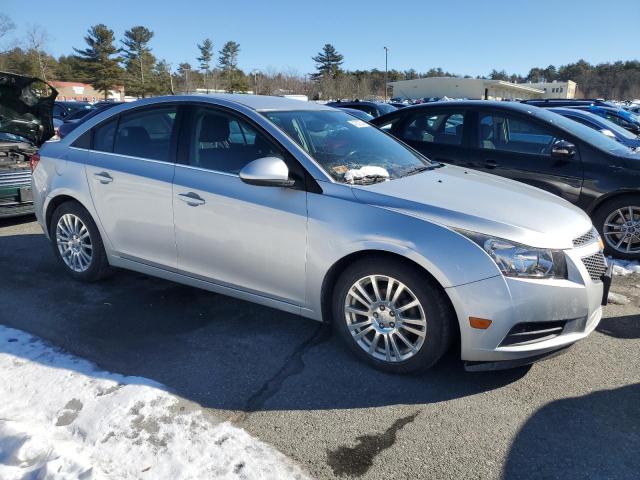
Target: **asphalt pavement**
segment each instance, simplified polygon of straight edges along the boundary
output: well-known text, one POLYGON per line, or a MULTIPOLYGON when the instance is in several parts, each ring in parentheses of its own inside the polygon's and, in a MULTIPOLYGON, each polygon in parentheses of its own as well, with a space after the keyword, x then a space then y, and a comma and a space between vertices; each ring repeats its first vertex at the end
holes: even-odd
POLYGON ((57 265, 46 239, 32 217, 0 221, 0 323, 30 332, 65 350, 85 358, 109 371, 154 379, 173 392, 229 420, 288 455, 316 478, 419 479, 640 478, 640 276, 616 277, 612 289, 628 298, 628 304, 607 306, 598 330, 563 355, 527 368, 495 373, 466 373, 454 350, 433 369, 421 375, 399 376, 377 372, 354 359, 327 327, 316 322, 231 298, 122 270, 103 282, 88 285, 75 282, 57 265))

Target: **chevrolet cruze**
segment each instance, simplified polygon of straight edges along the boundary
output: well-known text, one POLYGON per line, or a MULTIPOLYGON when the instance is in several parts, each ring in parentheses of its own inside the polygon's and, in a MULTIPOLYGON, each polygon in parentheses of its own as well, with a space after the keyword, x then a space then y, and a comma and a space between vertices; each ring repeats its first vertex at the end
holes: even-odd
POLYGON ((115 107, 93 117, 58 142, 47 142, 32 160, 34 201, 37 217, 62 268, 79 281, 96 281, 117 266, 262 304, 320 321, 333 322, 335 329, 355 354, 376 367, 392 372, 408 372, 431 367, 456 342, 468 370, 496 369, 529 363, 558 353, 589 334, 599 324, 609 279, 600 239, 586 213, 550 193, 491 175, 431 161, 387 134, 346 113, 318 104, 263 95, 164 96, 115 107))

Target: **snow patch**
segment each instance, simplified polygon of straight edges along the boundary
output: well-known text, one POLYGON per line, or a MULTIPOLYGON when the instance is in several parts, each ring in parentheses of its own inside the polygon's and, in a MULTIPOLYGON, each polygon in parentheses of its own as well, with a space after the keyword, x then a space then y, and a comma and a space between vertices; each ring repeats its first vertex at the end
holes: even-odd
POLYGON ((89 362, 60 351, 21 331, 0 326, 0 479, 7 480, 41 478, 51 480, 84 479, 142 479, 146 478, 197 479, 207 478, 282 479, 307 479, 301 469, 276 450, 229 423, 220 421, 195 404, 168 393, 166 387, 145 378, 124 376, 101 371, 89 362))
POLYGON ((619 275, 626 276, 635 273, 640 273, 640 262, 636 261, 632 261, 619 259, 615 259, 611 257, 607 257, 608 262, 613 264, 613 275, 619 275))

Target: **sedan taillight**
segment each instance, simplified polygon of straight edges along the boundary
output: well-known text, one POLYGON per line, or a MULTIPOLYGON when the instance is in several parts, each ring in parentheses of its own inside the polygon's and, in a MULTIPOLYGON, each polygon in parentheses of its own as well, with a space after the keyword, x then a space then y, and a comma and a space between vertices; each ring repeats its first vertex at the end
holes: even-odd
POLYGON ((37 165, 40 160, 40 156, 39 152, 37 152, 33 154, 30 159, 30 163, 31 171, 33 172, 35 169, 37 165))

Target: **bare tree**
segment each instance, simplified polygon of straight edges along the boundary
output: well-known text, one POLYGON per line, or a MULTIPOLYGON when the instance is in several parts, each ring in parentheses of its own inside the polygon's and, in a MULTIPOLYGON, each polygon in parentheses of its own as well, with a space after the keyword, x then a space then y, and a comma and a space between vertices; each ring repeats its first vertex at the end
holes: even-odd
POLYGON ((46 30, 41 25, 30 25, 27 30, 27 42, 29 50, 35 57, 37 64, 37 68, 40 76, 46 83, 47 79, 47 76, 49 57, 45 51, 45 46, 49 39, 49 36, 46 30))
MULTIPOLYGON (((15 29, 15 25, 11 19, 11 18, 4 14, 0 13, 0 41, 10 32, 15 29)), ((7 52, 5 51, 1 51, 0 49, 0 54, 7 52)))

